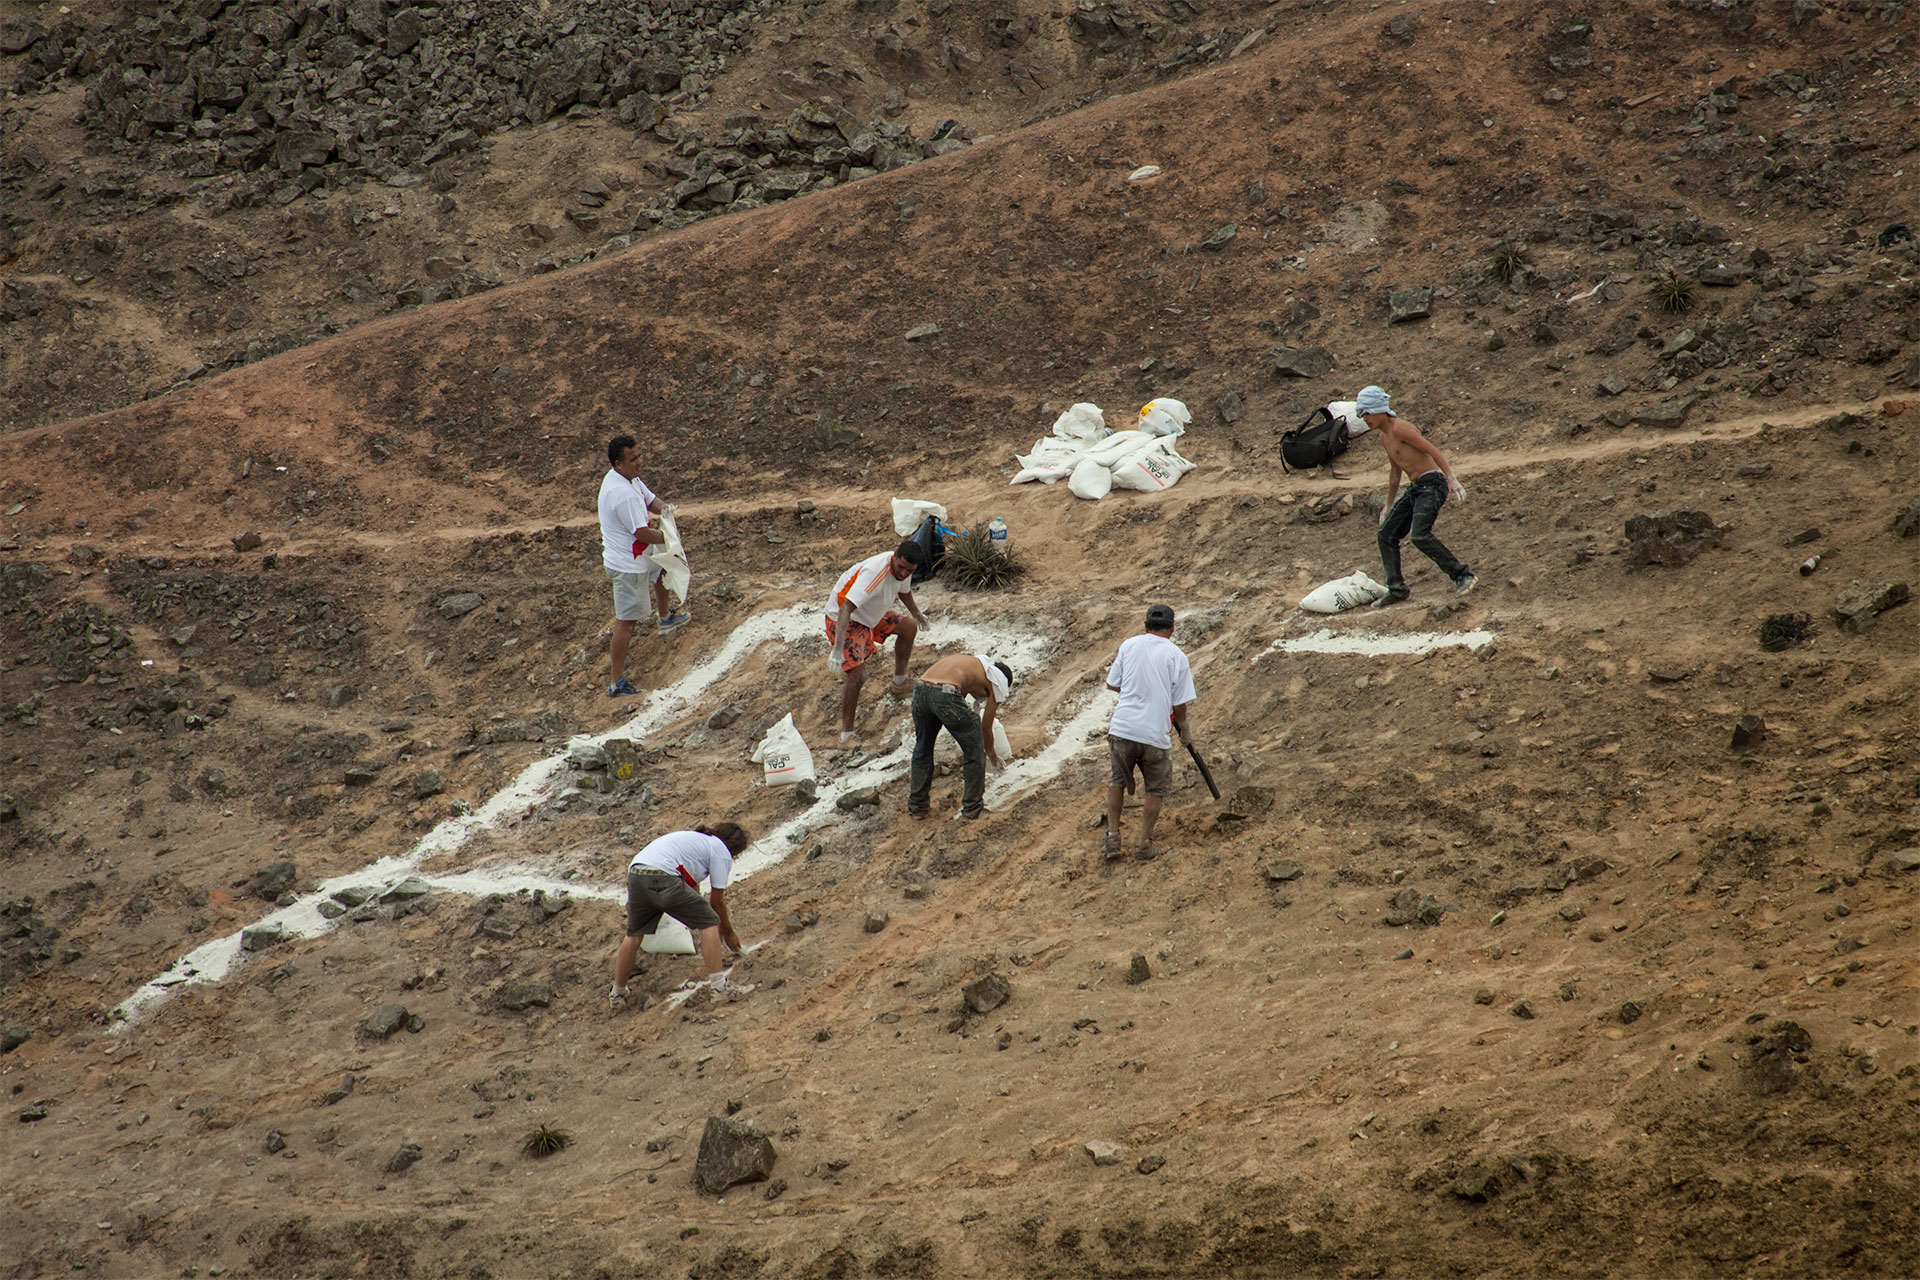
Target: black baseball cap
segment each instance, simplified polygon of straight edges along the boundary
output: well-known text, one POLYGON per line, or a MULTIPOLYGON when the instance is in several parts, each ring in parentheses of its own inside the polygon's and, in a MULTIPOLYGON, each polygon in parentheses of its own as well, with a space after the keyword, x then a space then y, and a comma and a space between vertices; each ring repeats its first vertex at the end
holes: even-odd
POLYGON ((1175 622, 1175 613, 1171 606, 1163 604, 1154 604, 1147 609, 1145 626, 1150 629, 1158 629, 1171 628, 1175 622))

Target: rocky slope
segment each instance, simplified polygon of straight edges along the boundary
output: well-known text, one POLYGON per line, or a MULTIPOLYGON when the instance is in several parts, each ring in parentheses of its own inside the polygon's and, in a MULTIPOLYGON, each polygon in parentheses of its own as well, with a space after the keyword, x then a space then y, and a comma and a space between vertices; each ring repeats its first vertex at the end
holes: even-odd
MULTIPOLYGON (((1182 8, 1075 7, 1028 32, 1024 64, 1085 73, 1017 87, 996 63, 926 60, 940 25, 987 21, 967 6, 765 8, 681 117, 710 153, 647 140, 629 210, 540 245, 562 271, 385 317, 101 418, 27 426, 0 437, 1 1076, 19 1112, 5 1167, 9 1274, 503 1275, 1522 1274, 1908 1274, 1920 1265, 1910 1130, 1920 1088, 1912 930, 1920 803, 1914 722, 1915 344, 1908 6, 1778 4, 1182 8), (620 871, 637 841, 718 815, 778 834, 806 809, 761 785, 747 753, 781 714, 825 744, 836 701, 811 624, 767 644, 849 562, 891 539, 886 499, 909 492, 1009 522, 1030 575, 1004 596, 926 589, 941 650, 996 637, 1028 654, 1008 719, 1022 763, 997 782, 985 824, 907 822, 900 771, 822 750, 824 812, 772 840, 734 896, 759 990, 744 1004, 670 1003, 692 961, 649 960, 639 1009, 604 1011, 620 871), (1460 600, 1410 551, 1413 605, 1325 624, 1295 607, 1315 584, 1371 564, 1383 464, 1367 442, 1329 474, 1283 474, 1277 432, 1371 380, 1450 452, 1471 494, 1440 526, 1482 581, 1460 600), (1101 859, 1098 675, 1152 598, 1179 608, 1219 803, 1183 765, 1158 863, 1101 859), (679 507, 695 571, 692 626, 635 652, 642 684, 692 693, 640 709, 604 698, 605 607, 588 504, 612 430, 644 437, 650 482, 679 507), (1190 403, 1192 473, 1170 492, 1089 502, 1005 479, 1061 406, 1090 398, 1119 426, 1152 394, 1190 403), (834 101, 775 97, 781 66, 829 62, 877 28, 922 51, 918 84, 993 86, 979 114, 889 115, 882 77, 834 101), (792 124, 838 133, 848 179, 735 213, 705 192, 793 146, 792 124), (711 1194, 693 1176, 709 1120, 733 1119, 772 1143, 767 1180, 711 1194), (230 978, 117 1017, 187 950, 250 928, 255 949, 230 978), (954 118, 971 144, 853 181, 852 148, 877 118, 923 142, 954 118), (609 221, 679 200, 654 231, 604 253, 609 221), (334 922, 304 938, 259 927, 282 901, 334 922), (541 1124, 575 1140, 543 1161, 522 1150, 541 1124), (1374 653, 1315 650, 1323 624, 1374 653), (502 790, 551 766, 552 789, 502 790)), ((491 190, 502 222, 601 168, 597 113, 555 129, 505 127, 452 200, 491 190)), ((226 226, 323 207, 329 244, 364 178, 337 154, 322 167, 330 194, 206 215, 226 226)), ((18 256, 84 235, 53 193, 18 256)), ((432 188, 392 188, 394 263, 430 256, 400 235, 432 188)), ((298 240, 274 268, 319 290, 339 267, 298 240)), ((871 688, 860 723, 884 758, 899 715, 871 688)), ((12 154, 83 71, 10 119, 12 154)))

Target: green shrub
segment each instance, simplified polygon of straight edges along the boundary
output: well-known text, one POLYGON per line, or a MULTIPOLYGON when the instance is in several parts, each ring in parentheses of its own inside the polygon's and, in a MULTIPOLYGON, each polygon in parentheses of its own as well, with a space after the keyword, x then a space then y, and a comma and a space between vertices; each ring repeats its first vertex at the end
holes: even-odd
POLYGON ((529 1132, 523 1143, 523 1152, 529 1156, 538 1159, 556 1154, 572 1144, 573 1138, 571 1134, 562 1130, 543 1125, 529 1132))
POLYGON ((1509 284, 1517 272, 1531 264, 1527 251, 1519 242, 1505 240, 1494 247, 1491 262, 1492 275, 1504 284, 1509 284))
POLYGON ((976 590, 998 590, 1010 585, 1026 570, 1019 562, 996 547, 983 528, 946 538, 938 573, 954 586, 976 590))
POLYGON ((1654 285, 1652 292, 1653 299, 1662 310, 1671 313, 1683 312, 1692 306, 1695 284, 1690 278, 1670 270, 1654 285))

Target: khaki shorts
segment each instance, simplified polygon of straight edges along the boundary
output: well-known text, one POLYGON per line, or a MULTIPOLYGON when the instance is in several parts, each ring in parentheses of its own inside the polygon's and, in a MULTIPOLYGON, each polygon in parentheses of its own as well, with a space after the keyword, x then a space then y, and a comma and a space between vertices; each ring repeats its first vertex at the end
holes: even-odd
POLYGON ((615 618, 620 621, 637 621, 654 613, 649 598, 649 585, 660 577, 662 569, 646 561, 650 566, 648 573, 621 572, 610 569, 604 570, 613 586, 615 618))
POLYGON ((1170 788, 1172 777, 1172 757, 1170 749, 1157 747, 1109 735, 1110 785, 1125 788, 1130 784, 1134 767, 1139 767, 1144 795, 1165 796, 1170 788))

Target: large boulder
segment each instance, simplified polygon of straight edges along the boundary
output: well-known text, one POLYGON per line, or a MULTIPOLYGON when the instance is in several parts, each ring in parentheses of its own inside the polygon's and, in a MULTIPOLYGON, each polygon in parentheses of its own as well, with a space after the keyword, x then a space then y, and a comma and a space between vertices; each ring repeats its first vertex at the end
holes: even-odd
POLYGON ((1707 547, 1720 545, 1727 527, 1716 525, 1709 514, 1697 509, 1677 508, 1628 518, 1624 532, 1628 543, 1628 563, 1635 565, 1685 565, 1707 547))
POLYGON ((768 1136, 751 1125, 720 1117, 708 1117, 701 1141, 695 1167, 695 1183, 706 1193, 717 1195, 736 1185, 766 1180, 771 1174, 777 1155, 768 1136))

